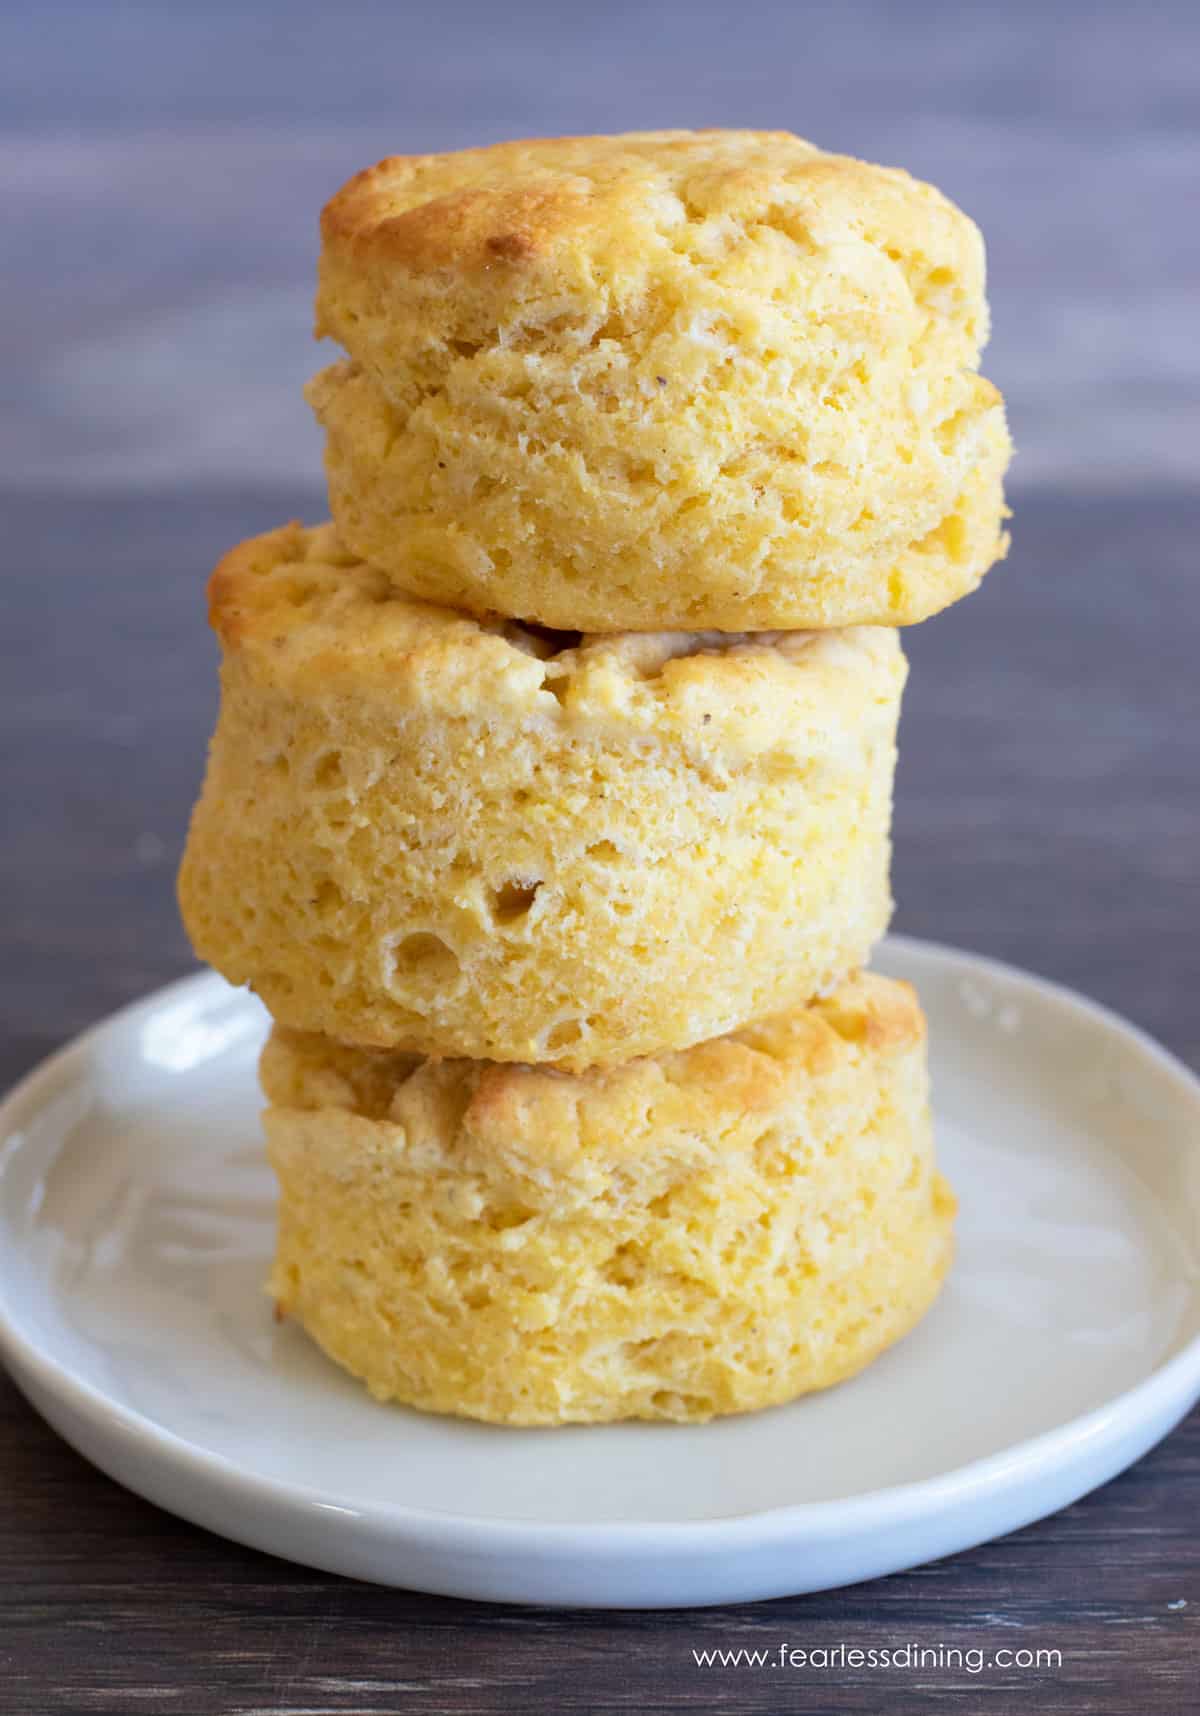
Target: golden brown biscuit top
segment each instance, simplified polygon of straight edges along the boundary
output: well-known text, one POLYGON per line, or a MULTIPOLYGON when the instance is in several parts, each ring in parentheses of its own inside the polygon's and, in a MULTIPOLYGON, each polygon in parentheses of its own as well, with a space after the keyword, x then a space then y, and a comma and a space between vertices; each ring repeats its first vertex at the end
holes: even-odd
POLYGON ((329 1039, 277 1027, 264 1054, 261 1072, 266 1098, 276 1106, 310 1110, 327 1107, 401 1125, 413 1147, 427 1141, 519 1157, 563 1169, 580 1160, 620 1160, 675 1136, 719 1140, 722 1131, 755 1114, 765 1124, 814 1078, 907 1053, 923 1041, 926 1025, 914 990, 907 984, 860 972, 828 997, 687 1049, 575 1075, 545 1067, 465 1061, 421 1060, 405 1054, 345 1048, 329 1039))
POLYGON ((983 245, 974 224, 938 191, 903 172, 828 153, 787 132, 704 130, 527 140, 445 154, 389 157, 352 178, 322 211, 322 237, 328 255, 389 266, 408 274, 491 277, 502 293, 514 275, 564 275, 583 291, 595 287, 597 273, 613 282, 634 274, 654 255, 688 265, 722 260, 739 228, 771 228, 788 244, 823 249, 859 240, 887 254, 929 292, 952 286, 963 302, 982 297, 983 245))
POLYGON ((640 731, 747 758, 792 745, 811 752, 812 728, 799 718, 802 706, 819 722, 852 718, 857 731, 868 729, 872 701, 888 724, 906 668, 894 630, 862 627, 826 633, 634 633, 603 635, 555 632, 502 619, 480 619, 407 596, 380 571, 346 553, 330 524, 309 529, 294 523, 239 544, 219 563, 209 583, 209 616, 226 655, 262 685, 278 686, 304 698, 351 694, 368 706, 490 721, 504 714, 526 725, 541 721, 629 734, 640 731))

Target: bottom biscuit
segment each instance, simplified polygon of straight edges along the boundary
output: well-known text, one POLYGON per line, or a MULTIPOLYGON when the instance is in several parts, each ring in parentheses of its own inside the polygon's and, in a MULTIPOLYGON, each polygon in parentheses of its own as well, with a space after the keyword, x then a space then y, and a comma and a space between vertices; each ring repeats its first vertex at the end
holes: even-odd
POLYGON ((269 1153, 281 1186, 277 1256, 268 1287, 279 1305, 377 1396, 429 1410, 519 1426, 641 1418, 695 1421, 779 1403, 849 1377, 918 1322, 935 1297, 951 1258, 954 1198, 934 1168, 922 1013, 909 986, 862 973, 824 999, 685 1050, 574 1076, 535 1067, 429 1060, 344 1046, 276 1026, 261 1059, 269 1153))

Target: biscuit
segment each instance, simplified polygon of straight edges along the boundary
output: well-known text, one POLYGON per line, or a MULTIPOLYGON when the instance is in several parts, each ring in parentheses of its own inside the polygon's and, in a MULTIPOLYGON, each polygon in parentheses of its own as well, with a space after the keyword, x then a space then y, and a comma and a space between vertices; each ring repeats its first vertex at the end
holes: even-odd
POLYGON ((453 605, 590 631, 688 629, 755 630, 913 623, 969 592, 1004 550, 1002 478, 1010 449, 999 392, 976 371, 988 329, 983 244, 975 225, 936 190, 897 171, 826 153, 788 134, 708 130, 519 142, 445 155, 389 158, 351 180, 324 210, 316 326, 350 354, 310 383, 309 398, 326 431, 331 510, 345 541, 412 594, 453 605))
POLYGON ((325 1351, 385 1400, 502 1423, 526 1425, 639 1418, 694 1420, 771 1405, 849 1377, 910 1328, 932 1303, 950 1259, 954 1200, 934 1170, 921 1011, 909 986, 862 974, 826 999, 684 1051, 572 1077, 550 1069, 420 1059, 345 1047, 276 1027, 261 1060, 269 1154, 280 1184, 278 1243, 269 1289, 282 1313, 297 1318, 325 1351))
POLYGON ((506 1061, 555 1062, 574 1069, 689 1045, 808 998, 863 963, 889 918, 889 835, 896 724, 906 665, 894 630, 865 628, 833 633, 561 635, 469 617, 402 596, 382 572, 345 555, 331 529, 290 526, 236 548, 212 576, 211 619, 224 647, 221 712, 180 875, 180 906, 197 953, 235 983, 251 983, 279 1022, 361 1045, 506 1061))

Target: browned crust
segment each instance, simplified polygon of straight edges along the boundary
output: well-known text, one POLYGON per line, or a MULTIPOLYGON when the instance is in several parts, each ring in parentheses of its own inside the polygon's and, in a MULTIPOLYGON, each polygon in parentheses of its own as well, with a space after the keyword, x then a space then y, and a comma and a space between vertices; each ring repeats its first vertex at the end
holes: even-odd
POLYGON ((208 615, 210 625, 225 647, 234 647, 262 629, 266 610, 264 604, 254 600, 259 579, 283 564, 304 561, 311 533, 299 521, 290 521, 274 530, 239 543, 223 556, 210 576, 207 587, 208 615))
MULTIPOLYGON (((358 173, 324 206, 320 230, 327 255, 373 256, 411 272, 452 269, 470 273, 535 264, 565 244, 621 246, 631 217, 651 218, 651 200, 664 189, 677 189, 687 202, 690 183, 702 175, 708 197, 718 197, 723 212, 769 213, 781 188, 799 188, 868 227, 877 224, 883 238, 930 219, 968 230, 971 224, 937 192, 901 171, 827 153, 788 132, 710 130, 521 140, 439 155, 391 156, 358 173)), ((938 247, 937 233, 923 230, 922 239, 938 247)))
POLYGON ((370 1119, 432 1117, 452 1090, 461 1098, 448 1104, 460 1134, 485 1151, 527 1146, 529 1153, 561 1159, 594 1150, 618 1156, 646 1145, 646 1114, 653 1109, 656 1129, 719 1129, 725 1120, 748 1113, 768 1114, 782 1105, 803 1081, 828 1077, 841 1064, 888 1060, 916 1049, 925 1040, 925 1020, 912 985, 862 972, 844 982, 832 996, 691 1048, 576 1075, 542 1067, 461 1061, 421 1061, 385 1051, 348 1049, 317 1036, 277 1027, 260 1067, 264 1091, 272 1103, 306 1109, 339 1106, 370 1119))
POLYGON ((727 724, 735 732, 749 711, 763 720, 755 743, 760 749, 787 739, 788 721, 776 711, 775 688, 785 685, 790 695, 824 696, 821 661, 851 639, 864 674, 878 672, 889 686, 904 668, 893 631, 869 628, 832 633, 653 633, 571 634, 548 653, 536 636, 518 623, 469 615, 403 594, 382 571, 346 551, 330 524, 311 527, 292 522, 231 548, 215 568, 208 585, 209 619, 228 661, 236 659, 261 682, 289 686, 303 695, 341 690, 364 696, 377 694, 390 704, 441 708, 494 707, 497 698, 562 719, 575 686, 596 667, 649 695, 640 714, 626 708, 621 720, 654 720, 668 703, 675 709, 665 730, 701 742, 685 714, 699 685, 715 718, 703 727, 703 743, 714 747, 727 724), (806 693, 801 675, 812 672, 806 693), (552 681, 554 699, 542 694, 552 681))

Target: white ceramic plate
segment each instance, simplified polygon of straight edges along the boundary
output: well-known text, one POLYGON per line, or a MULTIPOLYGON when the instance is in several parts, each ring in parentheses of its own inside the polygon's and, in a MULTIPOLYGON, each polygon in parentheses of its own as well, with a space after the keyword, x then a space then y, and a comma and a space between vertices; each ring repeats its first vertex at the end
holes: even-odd
POLYGON ((1131 1026, 1066 991, 980 958, 894 939, 876 963, 917 983, 930 1020, 939 1152, 962 1201, 959 1259, 942 1300, 918 1331, 851 1383, 784 1408, 701 1427, 643 1426, 506 1431, 376 1405, 290 1325, 276 1326, 262 1288, 272 1241, 273 1185, 260 1148, 253 1064, 265 1027, 258 1004, 210 975, 186 979, 116 1016, 46 1063, 0 1108, 0 1350, 32 1403, 85 1456, 139 1494, 226 1536, 320 1568, 434 1592, 496 1600, 608 1606, 679 1606, 799 1593, 872 1577, 973 1545, 1059 1508, 1120 1471, 1167 1432, 1200 1394, 1200 1083, 1131 1026))

